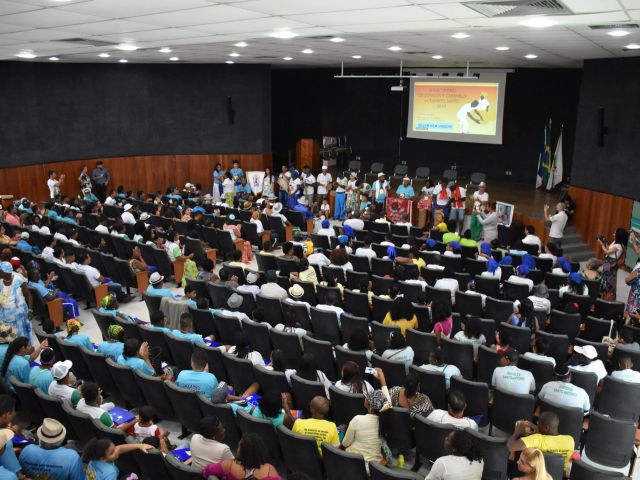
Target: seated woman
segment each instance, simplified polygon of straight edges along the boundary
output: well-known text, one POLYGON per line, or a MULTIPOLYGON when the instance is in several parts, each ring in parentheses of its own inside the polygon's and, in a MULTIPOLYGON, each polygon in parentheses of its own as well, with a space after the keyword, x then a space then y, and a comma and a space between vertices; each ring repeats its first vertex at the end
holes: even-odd
POLYGON ((235 337, 235 345, 223 347, 227 353, 234 355, 238 358, 251 360, 252 364, 264 366, 264 360, 260 352, 253 350, 251 343, 246 335, 242 332, 238 332, 235 337))
POLYGON ((268 452, 267 448, 263 441, 258 435, 252 433, 248 433, 243 435, 238 445, 237 455, 234 460, 223 460, 222 462, 209 464, 204 469, 202 473, 203 478, 207 478, 210 476, 215 476, 221 480, 243 480, 252 477, 257 480, 279 480, 281 479, 275 467, 267 462, 268 452))
POLYGON ((559 290, 559 298, 563 298, 565 293, 571 293, 577 295, 589 295, 589 290, 587 286, 583 281, 583 277, 579 274, 574 272, 568 275, 568 284, 560 287, 559 290))
POLYGON ((48 343, 46 338, 38 347, 34 348, 26 337, 17 337, 11 341, 8 346, 0 369, 0 376, 5 385, 13 392, 15 391, 9 380, 14 375, 18 381, 28 384, 31 371, 30 362, 35 361, 38 357, 42 349, 48 347, 48 343))
POLYGON ((225 431, 225 428, 218 418, 214 416, 206 416, 201 419, 198 425, 198 433, 194 433, 190 442, 191 458, 191 466, 201 471, 209 464, 214 463, 221 462, 225 460, 233 460, 234 456, 227 444, 223 443, 225 431))
POLYGON ((45 281, 42 280, 40 272, 38 268, 31 268, 28 272, 28 286, 37 290, 37 291, 45 303, 46 302, 59 298, 63 299, 62 306, 66 313, 68 318, 75 318, 79 316, 79 308, 76 300, 72 298, 69 294, 60 291, 53 282, 57 279, 55 272, 50 272, 45 281))
POLYGON ((146 271, 150 273, 157 272, 157 268, 155 266, 151 266, 146 263, 142 255, 141 250, 139 246, 134 246, 131 253, 131 257, 128 262, 130 268, 134 274, 139 272, 146 271))
POLYGON ((115 361, 123 354, 124 348, 124 329, 118 325, 110 325, 108 328, 108 340, 99 344, 97 351, 114 360, 115 361))
POLYGON ((388 348, 382 353, 382 357, 388 360, 400 362, 404 362, 407 371, 413 362, 414 356, 414 351, 411 346, 407 346, 405 337, 403 336, 401 332, 396 331, 392 331, 389 336, 388 344, 388 348))
POLYGON ((317 369, 315 358, 313 354, 309 353, 305 353, 301 356, 297 369, 288 369, 284 371, 287 379, 291 384, 291 376, 294 374, 306 380, 322 383, 328 396, 329 387, 332 386, 332 382, 328 378, 321 370, 317 369))
POLYGON ((434 302, 432 306, 432 320, 434 327, 433 332, 436 336, 437 343, 440 344, 441 338, 443 337, 449 338, 453 327, 453 319, 451 313, 451 305, 447 302, 439 300, 434 302))
POLYGON ((86 348, 90 351, 93 351, 93 346, 91 341, 88 336, 83 334, 79 334, 80 329, 82 328, 82 324, 78 320, 72 319, 67 321, 66 326, 67 331, 67 335, 64 340, 81 346, 86 348))
POLYGON ((482 323, 479 317, 470 315, 468 315, 464 322, 464 326, 463 330, 456 333, 453 339, 461 343, 468 343, 472 344, 474 352, 474 358, 477 358, 478 354, 478 346, 486 344, 486 339, 482 332, 482 323))
POLYGON ((362 374, 360 370, 360 366, 356 363, 352 361, 346 361, 343 365, 341 373, 341 378, 335 383, 335 387, 341 390, 351 393, 371 394, 374 390, 370 383, 362 378, 362 374))
POLYGON ((448 435, 445 439, 444 446, 451 454, 439 458, 435 461, 430 471, 425 480, 441 480, 457 478, 463 478, 466 480, 481 480, 484 466, 482 456, 477 448, 473 438, 468 432, 461 430, 455 430, 448 435))
POLYGON ((383 325, 388 326, 396 326, 401 329, 402 335, 406 335, 406 331, 408 328, 417 329, 418 325, 417 318, 412 309, 410 302, 405 300, 403 297, 396 297, 391 305, 390 310, 385 317, 383 321, 383 325))
POLYGON ((586 263, 580 273, 585 279, 599 281, 601 277, 602 262, 596 258, 590 258, 586 263))
POLYGON ((124 343, 123 353, 118 357, 117 362, 118 364, 130 367, 131 369, 135 371, 139 370, 148 375, 152 375, 156 374, 149 358, 149 347, 147 342, 140 344, 136 338, 129 338, 124 343))
POLYGON ((106 296, 102 298, 99 313, 106 315, 117 317, 130 322, 135 321, 132 317, 125 313, 118 310, 119 304, 115 295, 110 293, 106 296))
POLYGON ((367 363, 370 363, 373 352, 373 343, 369 338, 366 331, 362 329, 355 329, 351 335, 347 343, 344 344, 343 347, 352 351, 357 352, 365 353, 367 359, 367 363))
POLYGON ((85 445, 82 457, 83 462, 87 463, 86 475, 90 479, 115 479, 120 477, 120 472, 115 463, 121 455, 139 450, 145 453, 154 446, 146 444, 126 444, 116 445, 110 440, 106 438, 93 438, 85 445))
POLYGON ((418 391, 420 386, 419 377, 416 372, 409 372, 406 377, 402 387, 398 386, 392 387, 389 391, 392 406, 404 408, 408 409, 411 417, 418 415, 426 417, 434 410, 434 408, 428 396, 418 391))

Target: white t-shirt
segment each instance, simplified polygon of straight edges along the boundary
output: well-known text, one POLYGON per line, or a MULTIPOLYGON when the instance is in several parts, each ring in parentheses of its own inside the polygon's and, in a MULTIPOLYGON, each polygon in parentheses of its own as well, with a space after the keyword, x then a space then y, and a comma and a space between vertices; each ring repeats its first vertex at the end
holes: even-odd
POLYGON ((424 364, 418 367, 427 371, 434 372, 443 373, 445 377, 445 381, 447 390, 449 389, 450 385, 450 381, 451 377, 456 376, 462 376, 460 370, 456 365, 448 364, 444 364, 439 366, 435 365, 428 364, 424 364))
POLYGON ((590 402, 589 397, 586 391, 580 387, 567 382, 557 381, 551 381, 543 385, 538 395, 539 399, 546 401, 558 406, 575 407, 580 408, 585 412, 589 411, 590 407, 590 402))
POLYGON ((343 224, 346 226, 350 226, 353 230, 357 231, 361 231, 364 230, 365 225, 363 220, 362 220, 358 218, 353 218, 345 220, 343 224))
POLYGON ((104 204, 107 205, 115 205, 116 201, 116 199, 110 196, 106 198, 104 204))
POLYGON ((522 242, 523 244, 532 245, 536 245, 538 248, 539 251, 541 248, 541 241, 539 237, 535 235, 528 234, 523 238, 522 242))
POLYGON ((230 193, 234 193, 235 187, 235 182, 231 179, 229 178, 225 178, 222 184, 223 190, 223 194, 230 193))
POLYGON ((458 331, 454 336, 454 340, 455 340, 461 343, 470 344, 473 346, 474 356, 478 356, 478 347, 481 345, 486 344, 486 337, 481 333, 479 338, 470 338, 466 337, 463 331, 458 331))
POLYGON ((78 265, 76 269, 84 274, 88 280, 90 284, 94 287, 101 283, 99 279, 101 276, 100 272, 95 268, 90 265, 86 265, 78 265))
POLYGON ((551 304, 550 300, 542 297, 539 297, 532 295, 527 298, 532 301, 535 310, 540 310, 545 311, 548 315, 551 310, 551 304))
POLYGON ((488 202, 489 200, 489 196, 488 192, 480 193, 479 191, 475 191, 472 197, 474 201, 484 202, 488 202))
POLYGON ((333 228, 329 227, 330 228, 320 228, 317 232, 318 235, 324 235, 330 237, 331 237, 335 236, 335 232, 333 228))
POLYGON ((313 253, 307 257, 308 262, 312 265, 327 266, 331 264, 329 258, 325 255, 321 253, 313 253))
POLYGON ((440 198, 440 194, 442 191, 442 186, 443 185, 439 184, 434 187, 433 194, 436 198, 436 202, 438 206, 446 206, 451 196, 451 192, 449 188, 445 187, 447 198, 440 198))
POLYGON ((430 471, 425 480, 481 480, 484 466, 483 461, 471 461, 467 458, 463 456, 452 455, 448 455, 439 458, 435 461, 430 471))
POLYGON ((280 323, 273 327, 273 330, 286 333, 293 333, 299 337, 300 338, 302 338, 307 333, 305 329, 301 328, 294 327, 293 329, 285 330, 286 326, 280 323))
MULTIPOLYGON (((570 288, 569 285, 565 285, 561 287, 560 287, 558 292, 559 298, 563 298, 564 294, 568 292, 569 292, 570 288)), ((582 284, 582 291, 581 295, 589 295, 589 291, 587 285, 582 284)))
POLYGON ((613 242, 608 247, 609 250, 614 248, 614 252, 607 256, 617 260, 620 258, 623 252, 623 248, 620 244, 613 242))
POLYGON ((522 285, 527 285, 529 289, 530 293, 531 292, 534 286, 534 284, 533 280, 526 278, 520 277, 516 275, 512 275, 506 280, 510 283, 522 285))
POLYGON ((59 193, 59 181, 51 178, 47 180, 47 184, 50 192, 50 198, 55 198, 59 193))
POLYGON ((264 227, 260 219, 257 219, 251 218, 249 222, 256 225, 256 233, 259 235, 263 233, 264 231, 264 227))
POLYGON ((537 353, 531 352, 527 352, 523 354, 523 357, 532 360, 546 362, 552 364, 555 368, 556 362, 555 358, 549 356, 541 355, 537 353))
POLYGON ((603 363, 600 359, 595 359, 597 360, 592 360, 590 364, 578 366, 570 366, 571 371, 572 370, 586 372, 591 372, 596 374, 598 378, 599 383, 603 378, 607 376, 607 372, 605 367, 603 363))
MULTIPOLYGON (((335 387, 340 390, 351 393, 356 393, 354 390, 353 385, 349 384, 345 384, 341 381, 343 380, 339 380, 335 383, 335 387)), ((363 388, 364 392, 362 393, 372 393, 374 390, 370 383, 365 380, 364 380, 363 384, 364 384, 363 388)))
POLYGON ((95 231, 100 233, 109 234, 109 230, 108 230, 107 226, 103 225, 98 225, 95 227, 95 231))
POLYGON ((455 292, 459 290, 459 284, 456 279, 448 278, 442 278, 437 280, 434 286, 435 289, 444 290, 449 290, 451 295, 452 304, 455 303, 455 292))
POLYGON ((450 415, 448 411, 439 409, 435 409, 429 414, 427 418, 432 421, 447 425, 451 425, 459 429, 463 429, 470 428, 477 431, 478 427, 477 423, 473 420, 467 417, 457 418, 450 415))
POLYGON ((132 213, 128 212, 130 211, 126 211, 121 214, 121 218, 124 224, 135 224, 136 222, 135 218, 132 213))
POLYGON ((212 439, 208 439, 199 434, 194 434, 190 442, 190 446, 192 462, 192 466, 202 471, 208 464, 220 462, 224 460, 231 460, 235 458, 229 447, 225 444, 212 439))
POLYGON ((563 232, 568 220, 567 214, 563 211, 550 216, 551 224, 549 236, 553 238, 563 238, 563 232))
POLYGON ((315 177, 311 174, 304 176, 304 194, 307 195, 313 195, 314 193, 314 186, 313 186, 316 181, 315 177))
POLYGON ((640 372, 632 369, 626 369, 624 370, 620 370, 612 372, 611 377, 616 379, 625 381, 633 383, 640 383, 640 372))
POLYGON ((494 370, 492 378, 492 386, 506 392, 518 394, 527 394, 535 390, 536 387, 535 380, 531 372, 521 369, 514 365, 508 365, 510 366, 498 367, 494 370))
POLYGON ((319 195, 323 195, 327 194, 326 184, 328 184, 332 182, 332 178, 331 174, 327 173, 321 173, 317 175, 317 184, 318 182, 317 192, 319 195))
POLYGON ((364 247, 359 247, 355 252, 355 256, 362 257, 366 257, 370 259, 372 258, 376 258, 377 257, 376 253, 373 249, 364 247))
POLYGON ((318 310, 327 311, 331 311, 335 313, 337 317, 338 323, 340 323, 340 318, 344 311, 342 308, 337 306, 324 304, 319 304, 315 306, 318 310))
POLYGON ((384 350, 381 357, 391 361, 403 362, 408 369, 413 362, 414 356, 414 352, 412 347, 408 346, 401 349, 388 349, 384 350))

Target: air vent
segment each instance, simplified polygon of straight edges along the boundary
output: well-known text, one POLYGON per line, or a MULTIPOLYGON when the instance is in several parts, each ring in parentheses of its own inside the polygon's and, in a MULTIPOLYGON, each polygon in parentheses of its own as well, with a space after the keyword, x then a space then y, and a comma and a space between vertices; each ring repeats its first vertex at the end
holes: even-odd
POLYGON ((595 30, 599 30, 620 29, 635 29, 640 28, 639 24, 609 24, 607 25, 589 25, 589 28, 595 30))
POLYGON ((465 2, 464 5, 487 17, 508 17, 530 15, 561 15, 570 14, 574 13, 559 0, 492 0, 494 1, 472 2, 465 2))
POLYGON ((267 55, 262 55, 264 56, 253 56, 249 58, 256 59, 275 59, 280 57, 271 56, 267 55))
POLYGON ((85 46, 94 47, 107 47, 105 46, 113 47, 114 42, 107 42, 94 39, 76 38, 57 40, 57 42, 62 42, 85 46))
POLYGON ((424 51, 407 51, 402 53, 405 55, 430 55, 431 53, 432 52, 424 51))

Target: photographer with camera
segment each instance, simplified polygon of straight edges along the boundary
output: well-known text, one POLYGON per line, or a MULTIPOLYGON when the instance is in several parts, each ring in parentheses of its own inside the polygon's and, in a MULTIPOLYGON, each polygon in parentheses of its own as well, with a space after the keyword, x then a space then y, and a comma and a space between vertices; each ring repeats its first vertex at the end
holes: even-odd
POLYGON ((564 230, 568 220, 568 216, 565 210, 565 205, 562 201, 556 204, 556 213, 553 215, 549 215, 549 205, 545 204, 544 209, 544 219, 546 222, 550 222, 549 233, 549 237, 548 241, 554 243, 556 246, 561 247, 564 234, 564 230))
POLYGON ((602 268, 602 274, 600 290, 602 299, 611 301, 616 300, 617 274, 619 267, 624 265, 626 253, 626 247, 629 237, 627 230, 620 228, 616 229, 613 242, 607 245, 605 235, 600 235, 596 237, 604 254, 604 258, 602 268))

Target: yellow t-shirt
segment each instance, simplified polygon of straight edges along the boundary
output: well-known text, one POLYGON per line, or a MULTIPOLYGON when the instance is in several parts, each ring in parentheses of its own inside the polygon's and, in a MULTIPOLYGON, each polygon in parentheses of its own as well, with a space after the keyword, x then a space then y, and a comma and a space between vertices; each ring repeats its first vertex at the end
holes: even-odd
POLYGON ((332 445, 338 445, 340 442, 336 425, 333 422, 321 419, 308 418, 310 419, 300 419, 296 420, 291 431, 301 435, 313 437, 316 441, 319 453, 322 454, 321 449, 322 442, 326 442, 332 445))
POLYGON ((537 448, 543 452, 562 455, 564 458, 564 468, 566 472, 568 466, 575 447, 575 443, 573 437, 569 435, 545 435, 537 433, 521 438, 526 447, 537 448))
POLYGON ((426 262, 420 257, 416 259, 414 257, 413 262, 413 264, 417 265, 419 270, 425 268, 426 268, 426 262))
POLYGON ((389 326, 400 327, 403 336, 406 335, 406 331, 408 328, 417 329, 418 325, 417 317, 415 315, 410 319, 392 320, 390 313, 387 313, 383 321, 383 326, 389 326))

